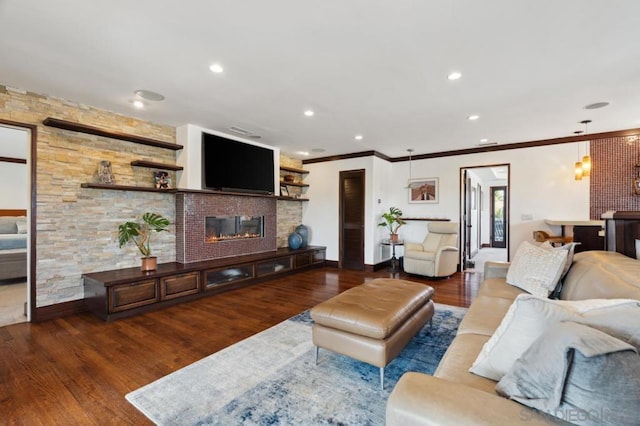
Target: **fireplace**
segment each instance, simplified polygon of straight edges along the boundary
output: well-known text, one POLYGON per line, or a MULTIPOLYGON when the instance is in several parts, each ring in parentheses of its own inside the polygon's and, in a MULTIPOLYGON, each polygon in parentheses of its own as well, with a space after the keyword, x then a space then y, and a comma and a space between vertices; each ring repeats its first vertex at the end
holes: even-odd
POLYGON ((209 216, 205 217, 205 243, 216 243, 225 241, 254 238, 262 238, 264 235, 264 221, 262 216, 250 216, 245 215, 241 216, 209 216))
POLYGON ((277 238, 277 210, 275 197, 267 197, 217 193, 206 191, 177 191, 176 196, 176 262, 188 263, 251 254, 275 251, 277 238))

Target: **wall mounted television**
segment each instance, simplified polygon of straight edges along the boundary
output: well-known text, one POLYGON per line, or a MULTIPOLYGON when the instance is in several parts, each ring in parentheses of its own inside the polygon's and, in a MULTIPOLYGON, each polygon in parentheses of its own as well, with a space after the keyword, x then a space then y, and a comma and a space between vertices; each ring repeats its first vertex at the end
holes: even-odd
POLYGON ((220 136, 202 132, 202 157, 203 161, 202 168, 203 173, 202 180, 203 189, 236 192, 267 194, 274 194, 274 150, 260 146, 251 144, 220 136))

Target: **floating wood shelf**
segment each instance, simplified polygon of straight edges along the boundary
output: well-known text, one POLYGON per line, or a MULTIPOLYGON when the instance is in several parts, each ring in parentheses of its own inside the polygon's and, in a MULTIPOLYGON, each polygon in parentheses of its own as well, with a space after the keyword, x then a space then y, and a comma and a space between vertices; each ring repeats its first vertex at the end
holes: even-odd
POLYGON ((302 174, 308 174, 309 172, 309 171, 301 169, 290 167, 284 166, 280 166, 280 170, 285 171, 302 174))
POLYGON ((171 165, 141 160, 136 160, 129 163, 133 166, 161 169, 176 171, 184 170, 182 166, 171 165))
POLYGON ((42 122, 47 126, 88 134, 115 139, 131 142, 144 145, 175 150, 179 150, 184 149, 182 145, 152 139, 120 132, 108 130, 69 121, 48 117, 42 122))
POLYGON ((24 159, 9 157, 0 157, 0 162, 4 162, 21 164, 25 164, 28 162, 26 161, 28 160, 24 159))
POLYGON ((284 196, 279 196, 275 198, 279 199, 277 200, 292 201, 307 202, 310 200, 306 198, 299 198, 284 196))
POLYGON ((401 219, 405 221, 434 221, 447 222, 451 220, 447 218, 426 218, 406 217, 402 217, 401 219))
POLYGON ((174 193, 178 190, 171 188, 173 189, 159 189, 152 187, 129 186, 123 185, 106 184, 92 183, 82 183, 81 186, 83 188, 100 189, 107 190, 128 191, 149 192, 174 193))
POLYGON ((309 187, 309 185, 300 183, 292 182, 281 181, 280 184, 281 185, 293 186, 300 187, 309 187))

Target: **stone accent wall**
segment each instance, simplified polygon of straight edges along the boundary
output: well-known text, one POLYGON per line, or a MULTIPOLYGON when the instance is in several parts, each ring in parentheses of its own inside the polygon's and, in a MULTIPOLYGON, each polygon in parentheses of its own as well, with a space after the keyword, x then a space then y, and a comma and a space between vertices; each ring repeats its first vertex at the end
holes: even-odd
MULTIPOLYGON (((288 237, 290 233, 294 231, 296 227, 302 223, 303 209, 307 202, 279 200, 277 204, 278 229, 277 232, 277 247, 288 247, 288 237)), ((280 165, 282 166, 300 169, 304 169, 302 161, 280 154, 280 165)), ((303 192, 300 189, 292 187, 292 192, 300 194, 303 192)))
POLYGON ((640 195, 634 195, 633 188, 633 179, 638 176, 640 169, 633 166, 640 164, 640 135, 633 136, 594 140, 590 142, 590 153, 592 160, 592 169, 590 178, 590 219, 599 220, 602 214, 608 210, 625 211, 640 211, 640 195))
MULTIPOLYGON (((37 126, 36 195, 36 306, 40 307, 83 298, 82 273, 136 266, 141 263, 136 248, 132 245, 123 249, 117 247, 117 224, 138 218, 146 211, 158 212, 172 220, 175 216, 175 202, 173 194, 83 189, 79 185, 84 182, 95 182, 98 163, 102 160, 111 161, 117 184, 151 186, 153 169, 133 167, 128 163, 135 159, 175 164, 175 151, 83 134, 44 126, 42 122, 47 116, 175 143, 175 128, 168 126, 160 125, 67 101, 30 92, 0 86, 0 118, 37 126)), ((175 261, 175 232, 171 232, 153 235, 152 249, 161 262, 175 261)))

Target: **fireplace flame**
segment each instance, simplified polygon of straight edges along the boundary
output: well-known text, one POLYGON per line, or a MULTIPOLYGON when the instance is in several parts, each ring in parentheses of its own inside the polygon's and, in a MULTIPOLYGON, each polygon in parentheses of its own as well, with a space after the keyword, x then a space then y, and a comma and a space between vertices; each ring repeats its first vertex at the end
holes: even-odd
POLYGON ((215 243, 223 241, 237 240, 242 239, 261 238, 261 235, 257 233, 247 233, 240 234, 224 235, 217 236, 213 235, 205 237, 205 243, 215 243))

